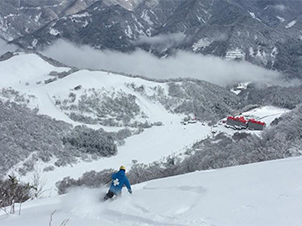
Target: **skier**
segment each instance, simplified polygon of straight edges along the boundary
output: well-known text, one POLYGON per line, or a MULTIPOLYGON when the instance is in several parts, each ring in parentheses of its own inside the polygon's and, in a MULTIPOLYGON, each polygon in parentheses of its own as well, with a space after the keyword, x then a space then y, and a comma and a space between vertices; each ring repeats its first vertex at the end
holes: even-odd
POLYGON ((108 192, 103 199, 103 201, 105 201, 114 196, 114 195, 119 196, 121 195, 121 192, 124 185, 127 187, 129 193, 132 194, 132 190, 128 179, 126 175, 125 174, 125 170, 126 170, 124 166, 121 166, 118 172, 113 174, 112 174, 111 178, 112 180, 110 188, 108 192))

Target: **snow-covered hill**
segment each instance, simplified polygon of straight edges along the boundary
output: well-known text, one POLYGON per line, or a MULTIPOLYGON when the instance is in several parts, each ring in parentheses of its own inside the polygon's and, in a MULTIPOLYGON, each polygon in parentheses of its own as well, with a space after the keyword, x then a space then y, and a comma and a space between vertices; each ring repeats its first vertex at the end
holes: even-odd
MULTIPOLYGON (((232 135, 237 131, 225 127, 222 116, 217 124, 210 123, 209 116, 218 116, 237 113, 263 121, 270 127, 270 123, 288 110, 271 106, 263 106, 244 112, 237 108, 240 98, 225 88, 202 81, 191 80, 159 81, 101 71, 78 70, 41 57, 35 54, 19 53, 6 60, 0 61, 0 97, 2 101, 9 100, 23 104, 37 110, 38 114, 44 114, 61 121, 68 122, 73 126, 84 125, 97 129, 102 128, 110 132, 129 127, 133 132, 118 149, 117 154, 109 158, 97 158, 89 162, 80 159, 67 165, 61 166, 54 165, 55 156, 49 161, 36 160, 33 170, 22 177, 18 169, 24 162, 12 167, 7 174, 15 174, 20 181, 31 183, 37 175, 43 188, 41 199, 26 202, 21 208, 21 214, 10 215, 5 213, 8 209, 3 209, 0 218, 1 225, 65 225, 112 225, 152 225, 283 225, 287 223, 293 225, 301 223, 301 217, 296 214, 300 204, 302 187, 298 179, 302 159, 298 158, 202 172, 196 172, 186 175, 146 182, 133 186, 133 196, 125 195, 113 202, 101 203, 99 201, 108 188, 90 189, 77 189, 58 197, 55 183, 66 177, 77 179, 90 170, 99 171, 124 165, 129 169, 135 162, 147 164, 175 155, 181 158, 189 154, 188 149, 195 143, 220 132, 232 135), (199 114, 199 122, 185 125, 180 123, 186 116, 197 116, 192 113, 199 114), (86 121, 72 116, 72 112, 86 117, 86 121), (45 171, 45 169, 51 165, 53 170, 45 171), (131 115, 129 121, 122 117, 131 115), (128 112, 124 115, 118 115, 122 112, 128 112)), ((262 131, 243 131, 260 135, 262 131)), ((2 160, 6 153, 1 153, 2 160)), ((24 161, 30 157, 25 155, 24 161)), ((11 128, 15 126, 12 121, 11 128)))
MULTIPOLYGON (((175 113, 175 109, 182 102, 190 101, 190 99, 177 99, 177 94, 173 94, 174 98, 168 108, 163 100, 168 99, 171 91, 167 82, 158 82, 116 74, 108 72, 83 70, 77 71, 67 67, 55 66, 47 62, 36 54, 24 54, 20 53, 0 63, 1 94, 0 99, 14 101, 18 100, 30 107, 38 109, 38 113, 47 115, 58 120, 64 121, 73 125, 86 125, 95 129, 103 128, 107 131, 115 131, 128 126, 114 115, 124 107, 125 111, 131 111, 131 105, 139 107, 130 122, 153 124, 160 123, 159 126, 147 126, 145 130, 137 133, 135 127, 130 128, 137 134, 126 139, 126 143, 118 148, 118 155, 110 158, 105 158, 90 162, 85 162, 81 160, 69 167, 55 167, 54 171, 44 172, 43 169, 54 163, 41 161, 36 164, 34 172, 29 173, 20 180, 31 182, 34 174, 38 173, 45 181, 46 196, 56 194, 55 183, 67 176, 77 178, 87 171, 94 170, 99 171, 105 169, 117 167, 123 164, 130 168, 134 160, 140 163, 150 163, 161 160, 171 155, 183 154, 196 142, 211 136, 215 133, 224 132, 234 134, 234 130, 225 128, 223 124, 209 125, 205 117, 195 124, 185 125, 181 124, 182 119, 188 115, 184 113, 175 113), (110 104, 120 100, 112 98, 106 103, 101 100, 120 95, 125 98, 121 101, 127 103, 128 99, 136 100, 127 104, 116 103, 118 107, 104 111, 110 104), (83 115, 92 118, 96 123, 87 123, 72 118, 71 113, 83 115), (78 107, 87 102, 95 103, 85 108, 78 107), (105 123, 107 118, 111 118, 111 126, 105 123)), ((216 111, 211 114, 216 114, 218 104, 214 104, 222 95, 223 101, 230 97, 228 102, 237 101, 236 96, 220 87, 200 82, 202 91, 198 91, 200 97, 205 90, 210 90, 203 94, 207 98, 199 99, 199 103, 206 102, 202 109, 209 109, 212 101, 216 111)), ((243 113, 259 120, 265 121, 268 126, 276 118, 289 110, 273 107, 262 107, 243 113)), ((16 170, 23 165, 22 161, 17 166, 13 167, 9 173, 18 174, 16 170)), ((224 102, 217 102, 220 106, 224 106, 224 102)), ((176 81, 175 86, 182 83, 176 81)), ((194 86, 189 86, 191 92, 194 86)), ((226 109, 231 108, 230 104, 226 109)))
MULTIPOLYGON (((196 92, 201 92, 200 99, 202 109, 206 107, 205 112, 212 108, 217 112, 208 112, 212 114, 218 113, 215 104, 222 105, 220 111, 225 111, 230 112, 237 104, 236 96, 223 88, 206 82, 200 82, 196 84, 189 82, 174 83, 174 90, 169 87, 169 82, 159 82, 107 72, 82 70, 75 72, 70 68, 64 67, 56 67, 50 64, 35 54, 20 54, 0 63, 0 68, 2 72, 0 78, 3 82, 0 84, 0 88, 4 88, 11 87, 22 94, 35 96, 37 98, 30 100, 30 105, 38 108, 40 114, 45 114, 57 119, 73 123, 65 117, 73 113, 77 114, 80 112, 93 121, 104 125, 104 120, 109 118, 101 116, 107 114, 116 119, 114 125, 122 124, 121 114, 119 119, 110 113, 102 111, 101 107, 108 108, 114 108, 107 102, 119 101, 120 111, 127 110, 131 111, 131 116, 132 122, 135 121, 146 122, 144 121, 169 123, 175 117, 184 117, 184 114, 176 116, 170 112, 185 112, 185 110, 180 110, 183 101, 187 101, 192 102, 195 97, 190 93, 196 86, 196 92), (80 104, 86 101, 94 102, 81 107, 80 104), (212 105, 203 106, 209 101, 213 102, 212 105), (224 104, 225 98, 229 99, 228 104, 224 104), (170 92, 177 92, 171 95, 170 92), (131 99, 127 102, 126 103, 126 99, 131 99)), ((206 121, 212 116, 201 115, 195 115, 198 117, 204 116, 206 121)))
POLYGON ((90 189, 76 189, 65 195, 25 202, 21 208, 21 215, 6 215, 2 210, 0 217, 1 225, 7 226, 61 225, 65 222, 67 226, 115 226, 120 225, 131 226, 135 225, 154 226, 206 226, 215 225, 219 226, 226 225, 238 226, 261 225, 269 226, 302 225, 302 219, 301 211, 302 205, 302 183, 300 177, 302 173, 302 157, 294 158, 215 170, 196 172, 184 175, 158 180, 150 181, 133 186, 133 195, 129 196, 125 190, 122 197, 111 202, 100 203, 99 199, 103 196, 108 188, 90 189))
MULTIPOLYGON (((150 124, 160 122, 159 126, 148 127, 143 131, 126 139, 125 144, 118 147, 118 154, 110 158, 102 158, 97 161, 85 162, 78 159, 78 163, 67 167, 57 167, 52 171, 45 172, 42 170, 53 163, 40 161, 35 165, 35 170, 20 178, 23 181, 31 182, 35 174, 39 174, 41 178, 45 183, 45 196, 51 196, 56 194, 55 183, 65 177, 78 178, 85 172, 93 170, 98 171, 123 165, 130 168, 134 160, 140 163, 150 163, 161 160, 171 155, 182 155, 196 142, 211 136, 215 133, 223 132, 233 134, 234 130, 225 128, 224 124, 208 125, 207 120, 202 120, 194 124, 184 125, 180 123, 187 114, 181 113, 176 113, 172 110, 164 106, 159 100, 161 94, 163 99, 170 97, 168 83, 151 81, 140 78, 135 78, 107 72, 82 70, 74 72, 68 67, 59 67, 51 65, 36 54, 24 54, 20 53, 7 60, 0 62, 0 78, 2 82, 0 88, 18 91, 24 98, 18 98, 14 92, 6 92, 2 90, 1 99, 14 101, 21 99, 27 106, 38 109, 38 113, 47 115, 58 120, 62 120, 75 126, 83 124, 95 129, 103 128, 107 131, 117 131, 125 126, 120 121, 112 126, 103 125, 99 123, 89 124, 73 120, 70 116, 70 112, 80 113, 85 116, 100 118, 95 112, 97 108, 89 107, 90 111, 84 110, 77 107, 84 96, 87 100, 88 95, 96 97, 89 102, 126 92, 130 97, 135 97, 135 102, 140 110, 132 120, 143 123, 147 121, 150 124)), ((289 110, 268 106, 242 113, 259 120, 265 121, 268 126, 276 118, 289 110)), ((205 94, 208 109, 212 101, 218 101, 220 94, 226 99, 228 95, 236 100, 236 96, 230 93, 220 91, 215 93, 209 92, 205 94)), ((203 91, 209 89, 221 89, 223 88, 205 83, 201 83, 203 91)), ((23 163, 23 162, 14 167, 7 173, 19 175, 16 171, 23 163)), ((115 113, 113 109, 102 117, 108 117, 115 113)), ((96 105, 100 106, 103 102, 99 101, 96 105)), ((173 104, 180 100, 174 99, 173 104)), ((260 133, 258 130, 252 133, 260 133)), ((133 126, 132 130, 137 130, 133 126)), ((123 102, 128 101, 124 98, 123 102)))

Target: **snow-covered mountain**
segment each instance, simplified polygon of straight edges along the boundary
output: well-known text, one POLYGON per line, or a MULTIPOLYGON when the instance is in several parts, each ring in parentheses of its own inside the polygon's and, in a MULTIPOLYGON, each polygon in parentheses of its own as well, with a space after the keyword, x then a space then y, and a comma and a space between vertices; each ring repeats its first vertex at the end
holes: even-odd
POLYGON ((161 114, 149 113, 149 109, 153 109, 157 108, 162 111, 187 114, 191 113, 202 120, 206 120, 217 119, 237 109, 239 99, 225 88, 206 82, 192 79, 166 80, 159 81, 136 76, 116 74, 108 71, 98 71, 80 70, 68 67, 56 67, 46 61, 36 54, 26 54, 20 53, 4 61, 0 62, 0 66, 3 73, 0 75, 4 82, 0 84, 2 88, 12 87, 22 93, 39 97, 45 96, 44 100, 32 100, 30 104, 39 108, 40 113, 47 113, 49 107, 52 106, 61 110, 64 119, 66 116, 73 117, 74 121, 81 121, 90 124, 99 124, 106 125, 117 126, 130 126, 134 123, 150 121, 150 124, 161 120, 161 114), (76 117, 80 111, 83 118, 76 117), (115 103, 111 107, 111 103, 115 103))
MULTIPOLYGON (((160 56, 172 55, 176 49, 239 60, 245 60, 271 69, 275 69, 284 72, 290 77, 301 77, 294 68, 301 67, 298 63, 288 62, 287 58, 299 59, 301 42, 301 16, 302 5, 301 1, 282 0, 274 1, 209 0, 178 0, 169 1, 165 0, 151 1, 119 1, 107 0, 105 1, 76 1, 72 4, 58 5, 57 13, 54 18, 47 18, 47 22, 39 22, 37 26, 24 33, 22 28, 14 38, 19 37, 12 42, 28 49, 37 49, 48 46, 58 39, 64 39, 79 44, 87 44, 96 49, 107 49, 128 52, 133 51, 137 48, 141 48, 160 56)), ((3 37, 10 35, 3 21, 3 37)), ((43 1, 36 4, 44 5, 43 1)), ((46 15, 37 10, 42 16, 46 15)))
MULTIPOLYGON (((209 126, 204 132, 204 127, 199 127, 200 132, 195 132, 196 125, 188 128, 185 134, 180 123, 183 118, 189 115, 197 117, 202 121, 216 120, 237 109, 238 97, 226 89, 207 82, 194 80, 162 81, 155 81, 112 73, 113 72, 79 70, 62 65, 54 61, 45 60, 36 54, 29 54, 20 53, 8 55, 6 59, 0 62, 1 78, 1 92, 0 97, 2 101, 12 101, 31 108, 40 115, 46 115, 57 120, 63 121, 60 128, 50 131, 49 124, 53 123, 55 128, 60 125, 56 122, 51 122, 46 118, 38 118, 33 114, 28 113, 26 121, 22 121, 21 110, 8 105, 3 105, 2 115, 4 135, 10 142, 2 147, 2 157, 5 162, 7 150, 11 158, 10 162, 2 166, 2 174, 21 161, 17 167, 19 173, 37 161, 36 155, 31 155, 36 152, 42 159, 47 156, 47 164, 42 167, 47 168, 49 164, 62 165, 62 161, 49 161, 54 157, 61 159, 60 149, 64 149, 63 141, 58 137, 70 130, 72 126, 86 125, 90 128, 97 129, 104 129, 109 132, 119 133, 120 130, 126 130, 126 135, 111 135, 119 143, 123 144, 123 139, 131 135, 139 134, 145 130, 150 131, 157 130, 159 135, 168 129, 168 133, 172 133, 170 138, 165 140, 161 136, 155 139, 163 143, 168 142, 172 144, 170 148, 159 152, 152 161, 165 157, 183 148, 185 144, 172 141, 176 137, 183 138, 185 143, 192 144, 199 136, 203 137, 209 134, 209 126), (57 145, 45 147, 39 145, 38 140, 45 136, 38 133, 48 133, 51 138, 57 145), (18 132, 12 132, 9 128, 17 122, 19 122, 18 132), (26 131, 35 126, 37 127, 33 133, 26 131), (23 146, 24 140, 35 142, 23 146), (13 153, 23 153, 26 149, 26 154, 17 155, 13 153), (35 151, 30 146, 36 146, 35 151), (22 140, 17 141, 22 136, 22 140)), ((129 164, 134 157, 141 161, 150 148, 159 149, 152 144, 147 131, 143 136, 146 141, 150 140, 149 149, 141 153, 141 160, 136 154, 128 159, 129 164)), ((79 155, 70 150, 68 155, 79 155)), ((142 147, 132 148, 135 152, 142 147)))
MULTIPOLYGON (((300 85, 281 80, 278 73, 252 65, 246 61, 283 72, 289 77, 300 77, 301 35, 301 1, 187 0, 74 0, 58 1, 7 0, 0 2, 0 38, 8 40, 28 51, 6 52, 0 59, 0 225, 113 225, 264 225, 300 225, 302 220, 298 212, 301 199, 299 179, 301 157, 268 162, 273 160, 301 155, 302 90, 300 85), (121 165, 126 166, 129 179, 133 186, 133 196, 124 195, 113 202, 99 203, 106 190, 104 186, 110 174, 121 165), (244 124, 241 128, 227 124, 231 118, 244 124), (43 47, 51 47, 54 42, 54 47, 38 53, 34 51, 43 47), (72 42, 79 47, 76 51, 65 41, 72 42), (250 120, 262 127, 249 127, 250 120), (263 161, 267 162, 244 166, 237 166, 263 161), (66 57, 65 52, 73 53, 72 57, 66 57), (61 57, 49 58, 59 53, 61 57), (27 200, 23 205, 15 204, 27 200)), ((5 51, 16 48, 10 45, 5 51)))
POLYGON ((59 18, 63 16, 76 13, 86 8, 96 1, 94 0, 71 0, 61 1, 55 0, 51 1, 39 0, 34 1, 28 0, 20 0, 6 1, 0 1, 0 37, 9 41, 14 39, 31 33, 35 31, 51 21, 59 18))
POLYGON ((44 224, 87 225, 117 225, 124 221, 126 225, 203 225, 229 224, 240 225, 245 223, 275 225, 276 222, 284 222, 282 216, 273 218, 275 211, 280 211, 276 203, 285 207, 288 215, 293 223, 300 222, 300 218, 293 214, 296 203, 283 199, 284 194, 299 200, 300 194, 291 192, 299 190, 299 185, 295 177, 290 180, 292 187, 283 187, 289 176, 299 176, 290 172, 300 163, 300 158, 276 162, 193 173, 173 178, 144 182, 149 178, 157 178, 192 172, 202 169, 214 169, 235 165, 301 155, 301 130, 299 126, 302 117, 299 105, 302 101, 299 90, 292 87, 262 87, 252 83, 240 90, 232 90, 197 79, 181 79, 159 80, 107 71, 87 70, 73 68, 39 54, 14 52, 6 54, 0 58, 0 138, 0 172, 3 179, 10 175, 15 175, 20 182, 35 184, 39 199, 29 201, 21 206, 21 215, 9 215, 9 207, 1 207, 0 221, 5 225, 21 225, 25 222, 29 225, 44 224), (89 178, 91 185, 101 187, 94 175, 98 172, 118 167, 125 164, 129 173, 129 177, 135 184, 133 197, 124 196, 120 199, 101 205, 97 199, 103 196, 107 188, 89 189, 79 189, 65 195, 57 196, 62 190, 67 188, 85 175, 89 178), (231 114, 256 119, 266 123, 266 129, 262 131, 245 130, 239 131, 225 127, 225 117, 231 114), (180 122, 189 117, 192 119, 185 125, 180 122), (227 218, 222 213, 226 208, 229 213, 227 218), (178 201, 179 196, 186 197, 185 201, 178 201), (39 213, 34 222, 32 213, 39 213), (269 208, 266 215, 268 219, 261 214, 269 208), (273 184, 274 190, 267 189, 273 184), (275 106, 267 106, 270 102, 275 106), (73 197, 81 197, 77 201, 73 197))
MULTIPOLYGON (((3 159, 7 158, 7 152, 11 157, 10 162, 3 165, 1 172, 5 174, 9 168, 11 173, 25 174, 39 165, 40 170, 51 175, 52 171, 48 172, 49 167, 56 168, 61 171, 60 166, 65 166, 69 163, 74 164, 87 158, 82 152, 93 153, 85 147, 80 153, 66 145, 66 140, 72 139, 66 135, 74 126, 85 125, 93 129, 103 129, 114 134, 110 135, 119 146, 116 157, 107 158, 84 164, 82 174, 88 169, 101 170, 116 164, 124 164, 131 166, 132 159, 144 163, 150 163, 176 153, 183 153, 194 143, 213 135, 213 126, 218 120, 230 115, 242 113, 240 106, 240 98, 227 89, 204 81, 185 79, 159 81, 113 73, 114 72, 81 70, 68 67, 39 55, 35 54, 16 53, 0 62, 1 78, 2 79, 0 97, 2 101, 12 101, 29 107, 40 115, 46 115, 62 122, 60 127, 58 122, 52 122, 46 118, 38 118, 33 114, 28 114, 25 123, 19 115, 20 109, 7 105, 3 105, 3 134, 11 143, 3 146, 3 159), (181 121, 188 116, 198 118, 198 123, 187 126, 182 126, 181 121), (40 145, 38 140, 44 139, 48 143, 50 139, 39 133, 47 133, 56 145, 40 145), (19 125, 19 131, 14 132, 10 129, 17 121, 19 125), (61 155, 60 150, 64 149, 70 154, 61 155), (28 145, 23 145, 24 140, 32 140, 28 145), (15 158, 15 153, 24 153, 19 155, 22 158, 15 158), (30 128, 36 126, 35 132, 31 133, 30 128), (145 140, 141 145, 137 145, 138 140, 145 140), (55 131, 48 125, 52 123, 54 124, 55 131), (7 116, 11 120, 6 120, 7 116), (123 141, 127 137, 127 142, 123 141), (30 148, 34 145, 35 149, 30 148), (79 156, 75 158, 71 156, 79 156)), ((266 122, 268 126, 276 118, 287 111, 276 100, 276 107, 262 108, 258 111, 247 113, 266 122)), ((50 179, 48 186, 53 188, 55 182, 68 176, 80 177, 72 174, 73 170, 64 172, 64 167, 59 177, 46 176, 50 179)), ((231 134, 236 132, 221 125, 215 125, 215 133, 224 132, 231 134)), ((78 140, 82 139, 80 134, 78 140)), ((254 104, 258 102, 250 102, 254 104)))

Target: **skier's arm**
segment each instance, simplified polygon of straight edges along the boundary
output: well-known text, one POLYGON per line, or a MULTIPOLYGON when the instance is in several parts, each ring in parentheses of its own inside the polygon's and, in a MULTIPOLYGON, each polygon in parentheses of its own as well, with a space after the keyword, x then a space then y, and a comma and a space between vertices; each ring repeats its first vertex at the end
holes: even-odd
POLYGON ((125 179, 124 183, 127 188, 129 193, 132 194, 132 191, 131 186, 127 177, 125 177, 125 179))

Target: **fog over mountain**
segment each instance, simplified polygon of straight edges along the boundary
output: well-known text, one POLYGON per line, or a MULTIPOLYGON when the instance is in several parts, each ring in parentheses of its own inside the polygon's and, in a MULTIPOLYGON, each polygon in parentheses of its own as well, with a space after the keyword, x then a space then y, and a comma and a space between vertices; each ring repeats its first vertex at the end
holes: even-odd
POLYGON ((133 53, 137 47, 160 57, 173 56, 176 51, 184 51, 230 59, 246 61, 264 68, 280 71, 288 78, 301 78, 299 71, 302 67, 300 61, 302 45, 301 37, 302 19, 301 15, 302 1, 283 0, 269 1, 255 0, 251 1, 241 0, 133 0, 129 1, 117 0, 108 0, 98 1, 94 0, 76 1, 69 0, 59 4, 59 1, 34 1, 25 0, 19 2, 15 1, 2 3, 6 11, 0 12, 0 36, 25 49, 34 50, 51 46, 58 40, 63 39, 79 45, 87 45, 95 49, 117 51, 127 53, 133 53))
MULTIPOLYGON (((42 48, 51 48, 59 40, 63 39, 80 46, 86 46, 106 52, 114 51, 137 55, 145 59, 149 58, 135 52, 139 48, 160 58, 171 56, 178 59, 183 51, 208 56, 215 56, 221 58, 248 62, 269 69, 281 72, 286 79, 302 78, 300 71, 302 67, 300 62, 302 46, 302 36, 301 32, 302 24, 302 1, 290 0, 255 0, 251 1, 241 0, 106 0, 99 1, 93 0, 68 0, 61 2, 57 0, 51 1, 39 0, 5 1, 0 2, 0 15, 0 37, 30 51, 36 51, 42 48)), ((267 73, 256 70, 245 65, 240 67, 234 66, 226 67, 225 79, 213 79, 208 81, 227 81, 237 79, 241 77, 257 80, 267 73), (249 68, 246 72, 243 68, 249 68)), ((181 70, 181 75, 173 73, 173 78, 182 76, 192 69, 200 69, 194 66, 198 60, 192 60, 193 64, 188 64, 188 70, 181 70)), ((154 70, 151 77, 167 77, 167 71, 154 70)), ((211 62, 205 61, 205 65, 220 65, 216 68, 221 68, 221 61, 210 60, 211 62)), ((205 69, 202 78, 216 77, 205 69)), ((144 74, 139 69, 135 71, 126 69, 125 73, 137 73, 144 74)), ((164 67, 160 64, 155 66, 150 62, 152 68, 164 67)), ((143 66, 145 70, 149 71, 147 66, 143 66)), ((199 78, 200 74, 191 76, 199 78)), ((219 76, 224 73, 217 71, 219 76)), ((110 65, 109 69, 116 69, 110 65)), ((134 64, 139 68, 138 64, 134 64)))
MULTIPOLYGON (((135 75, 139 75, 155 79, 186 78, 192 78, 204 80, 220 85, 224 85, 236 82, 248 82, 257 81, 270 82, 277 81, 280 75, 278 72, 268 70, 251 64, 247 62, 239 62, 224 60, 220 58, 212 56, 205 56, 183 51, 179 51, 173 56, 163 58, 159 58, 151 54, 139 49, 131 53, 123 53, 107 50, 102 51, 94 49, 86 45, 79 46, 62 40, 59 40, 53 45, 46 49, 43 53, 44 54, 68 65, 84 68, 107 70, 135 75)), ((169 38, 163 38, 166 40, 169 38)))

